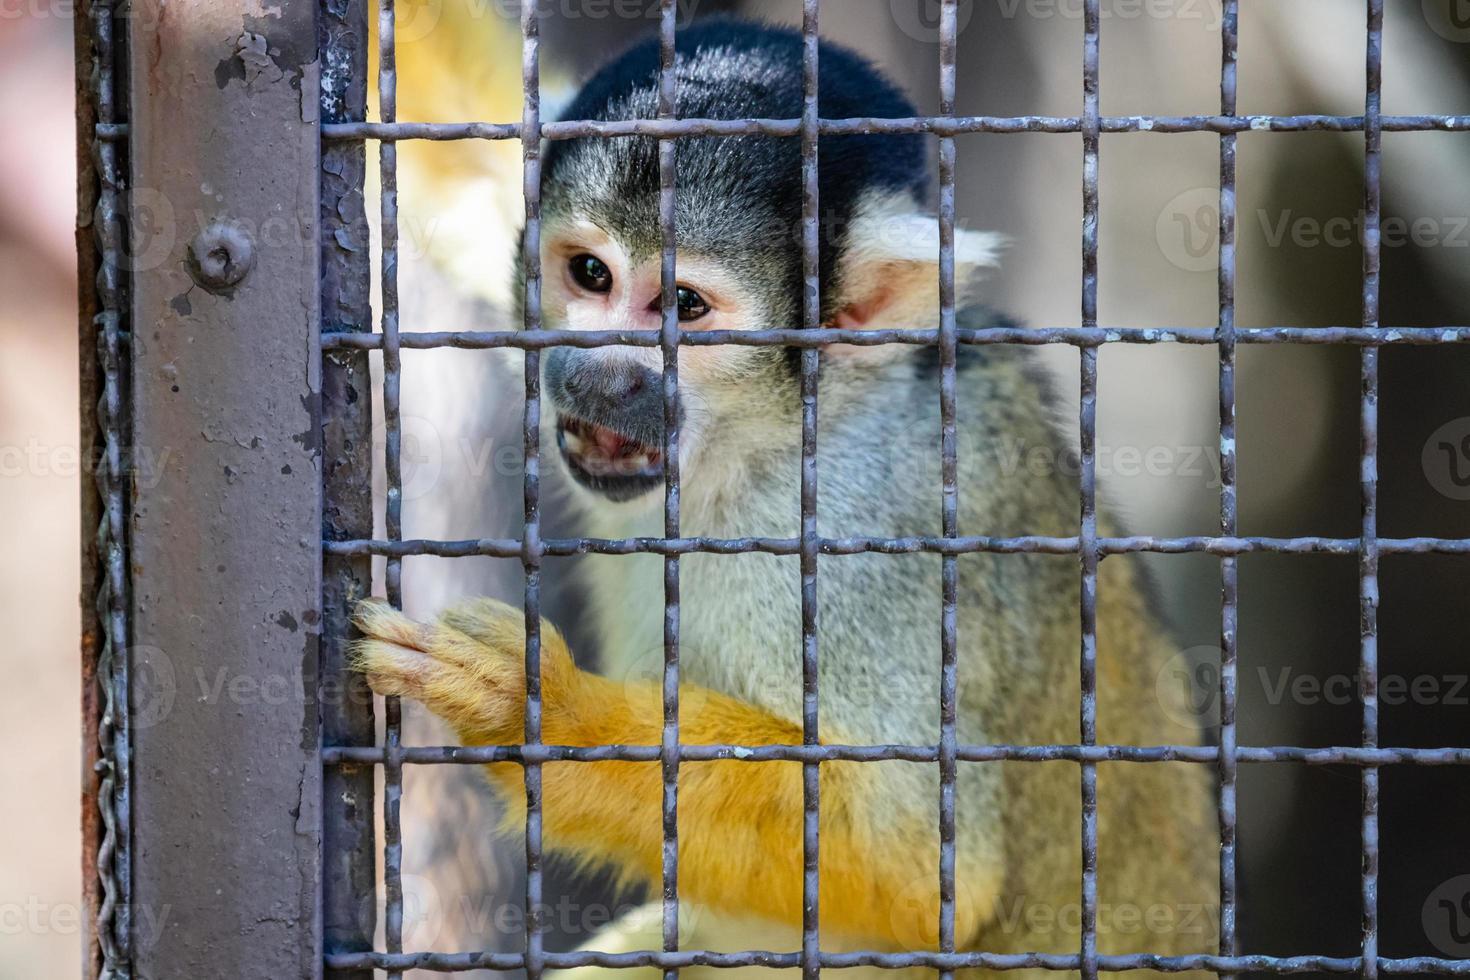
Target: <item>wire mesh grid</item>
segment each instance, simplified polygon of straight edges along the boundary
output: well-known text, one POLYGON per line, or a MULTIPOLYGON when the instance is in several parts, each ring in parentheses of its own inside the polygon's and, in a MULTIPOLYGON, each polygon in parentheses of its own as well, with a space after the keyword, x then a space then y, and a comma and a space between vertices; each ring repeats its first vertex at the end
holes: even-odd
MULTIPOLYGON (((1382 345, 1465 343, 1470 327, 1384 328, 1379 323, 1381 144, 1383 132, 1470 130, 1470 116, 1384 116, 1381 111, 1383 0, 1366 1, 1365 111, 1362 116, 1239 116, 1236 112, 1238 0, 1223 2, 1219 116, 1105 117, 1099 109, 1101 0, 1083 2, 1083 112, 1075 117, 956 115, 957 0, 941 0, 939 28, 939 115, 904 119, 821 119, 818 114, 819 0, 803 0, 803 101, 800 119, 679 119, 675 78, 676 0, 661 0, 657 119, 541 122, 538 12, 533 2, 521 5, 523 115, 520 123, 415 123, 396 120, 394 0, 381 0, 379 23, 379 122, 325 118, 326 147, 380 140, 382 267, 382 329, 324 332, 323 351, 382 351, 387 536, 325 540, 327 559, 384 556, 389 602, 400 604, 404 556, 519 558, 524 570, 526 699, 524 744, 492 747, 402 746, 398 700, 388 698, 383 745, 327 745, 324 764, 382 766, 386 951, 328 952, 326 965, 333 970, 521 970, 535 980, 548 968, 652 966, 671 978, 686 966, 799 968, 811 979, 824 967, 935 968, 945 980, 964 968, 1077 970, 1085 977, 1130 969, 1244 971, 1470 975, 1470 961, 1430 957, 1388 958, 1378 955, 1378 769, 1384 765, 1470 765, 1470 748, 1380 748, 1377 712, 1377 578, 1380 555, 1411 553, 1470 554, 1470 539, 1378 537, 1376 524, 1378 357, 1382 345), (1245 131, 1361 131, 1364 135, 1365 232, 1361 325, 1236 329, 1235 311, 1236 134, 1245 131), (955 287, 955 138, 966 133, 1079 133, 1083 148, 1080 328, 958 328, 955 287), (801 143, 803 300, 800 329, 682 332, 676 307, 675 142, 679 137, 754 134, 795 138, 801 143), (522 145, 525 212, 523 330, 400 334, 397 280, 397 140, 518 139, 522 145), (1240 536, 1236 515, 1235 360, 1239 344, 1352 344, 1361 347, 1361 531, 1355 538, 1240 536), (1356 765, 1361 770, 1362 946, 1353 957, 1237 954, 1236 778, 1240 762, 1356 765), (1081 944, 1076 954, 999 954, 955 949, 955 778, 959 763, 1075 761, 1081 798, 1081 944), (542 539, 540 516, 540 351, 555 346, 615 345, 656 347, 661 351, 665 446, 664 537, 626 539, 542 539), (1236 731, 1238 555, 1257 553, 1355 555, 1358 563, 1362 713, 1360 745, 1322 748, 1239 746, 1236 731), (957 556, 976 552, 1076 554, 1081 575, 1079 742, 1067 745, 966 745, 956 737, 957 556), (798 761, 803 767, 803 910, 801 950, 721 953, 679 948, 678 776, 682 761, 798 761), (939 352, 942 535, 935 537, 822 537, 816 524, 819 352, 829 344, 933 345, 939 352), (1069 344, 1080 354, 1080 519, 1076 536, 965 537, 958 528, 956 365, 959 344, 1069 344), (1139 552, 1212 554, 1221 558, 1219 745, 1120 746, 1097 744, 1097 573, 1104 556, 1139 552), (1155 329, 1101 326, 1097 317, 1100 134, 1138 131, 1220 135, 1218 323, 1214 329, 1155 329), (818 146, 821 135, 925 133, 939 138, 940 319, 935 329, 820 330, 818 146), (1106 343, 1212 345, 1219 351, 1220 534, 1202 537, 1100 536, 1096 504, 1098 350, 1106 343), (819 742, 817 559, 865 552, 938 554, 942 563, 940 736, 936 745, 853 746, 819 742), (680 346, 785 345, 801 349, 801 536, 721 539, 681 536, 677 391, 680 346), (404 540, 402 534, 400 351, 441 347, 524 351, 524 529, 520 539, 404 540), (572 747, 542 743, 540 678, 541 564, 545 556, 658 554, 664 557, 663 719, 660 745, 572 747), (682 745, 679 724, 680 558, 688 553, 797 555, 801 572, 802 737, 800 746, 682 745), (1213 765, 1219 776, 1219 951, 1185 956, 1098 953, 1097 765, 1163 761, 1213 765), (514 762, 524 767, 526 910, 525 953, 403 951, 401 794, 404 765, 514 762), (662 322, 659 331, 563 331, 542 329, 540 300, 540 141, 636 136, 659 139, 662 322), (936 763, 940 782, 937 951, 832 953, 818 947, 819 768, 823 762, 896 760, 936 763), (662 772, 662 949, 620 953, 544 950, 541 767, 546 761, 657 761, 662 772)), ((360 42, 339 34, 328 45, 360 42)))

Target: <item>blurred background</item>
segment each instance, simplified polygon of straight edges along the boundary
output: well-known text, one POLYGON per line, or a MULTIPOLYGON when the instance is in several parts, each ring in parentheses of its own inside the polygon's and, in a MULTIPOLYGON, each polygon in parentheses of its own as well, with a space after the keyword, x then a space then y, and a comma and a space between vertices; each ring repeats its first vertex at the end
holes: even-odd
POLYGON ((0 141, 0 514, 0 614, 8 624, 0 651, 0 669, 11 679, 0 715, 0 739, 13 748, 0 763, 0 911, 0 978, 77 977, 81 964, 80 835, 79 525, 80 463, 78 458, 77 349, 72 24, 47 7, 0 6, 0 125, 12 135, 0 141))
MULTIPOLYGON (((0 786, 0 978, 76 976, 80 962, 78 548, 77 503, 87 474, 77 457, 72 26, 69 3, 0 3, 0 127, 0 189, 0 496, 5 668, 16 679, 0 719, 0 786)), ((1362 134, 1245 132, 1239 139, 1238 325, 1354 326, 1360 321, 1362 134)), ((1358 534, 1356 348, 1243 346, 1238 369, 1240 523, 1244 535, 1358 534)), ((1239 781, 1242 951, 1354 955, 1359 939, 1358 772, 1349 768, 1243 765, 1239 781)), ((1240 561, 1240 744, 1331 745, 1358 741, 1356 568, 1353 557, 1247 556, 1240 561)), ((1215 326, 1218 137, 1137 133, 1103 140, 1100 321, 1107 326, 1215 326)), ((1210 534, 1218 529, 1216 362, 1212 347, 1105 347, 1101 356, 1099 464, 1103 498, 1138 534, 1210 534)), ((518 145, 407 143, 401 149, 403 329, 472 329, 503 325, 520 207, 518 145)), ((519 476, 485 464, 495 448, 519 443, 518 362, 491 352, 421 351, 404 358, 406 536, 456 538, 518 534, 519 476)), ((972 135, 958 140, 961 223, 1005 233, 1013 244, 982 298, 1033 325, 1079 324, 1081 143, 1075 135, 972 135)), ((1380 534, 1470 537, 1470 349, 1389 347, 1382 353, 1380 534)), ((1383 325, 1470 325, 1470 134, 1415 133, 1384 138, 1383 325)), ((1382 774, 1382 954, 1470 956, 1470 770, 1387 767, 1382 774)), ((1470 564, 1461 558, 1393 556, 1382 561, 1383 745, 1470 745, 1470 564)), ((466 897, 519 895, 517 847, 442 833, 442 813, 469 827, 488 806, 473 773, 454 767, 409 767, 404 809, 410 947, 448 949, 512 947, 522 931, 466 897)), ((505 121, 520 117, 516 4, 507 0, 399 0, 400 119, 505 121)), ((1362 0, 1242 0, 1239 112, 1361 114, 1365 19, 1362 0)), ((1076 115, 1080 107, 1081 0, 960 0, 959 113, 1076 115)), ((1219 110, 1218 0, 1104 0, 1102 107, 1104 114, 1211 114, 1219 110)), ((1393 0, 1385 29, 1385 113, 1470 113, 1470 7, 1462 0, 1393 0)), ((823 34, 864 51, 903 83, 924 113, 937 109, 937 4, 929 0, 832 0, 823 14, 823 34)), ((646 0, 544 0, 547 117, 598 62, 657 25, 646 0)), ((1159 682, 1188 684, 1202 719, 1212 719, 1218 625, 1218 560, 1198 555, 1151 558, 1179 636, 1179 657, 1159 682)), ((508 563, 413 558, 404 563, 408 611, 426 615, 457 593, 516 593, 519 568, 508 563)), ((797 0, 680 0, 686 19, 734 11, 797 24, 797 0)), ((1058 415, 1075 416, 1076 350, 1044 352, 1059 381, 1058 415)), ((554 915, 556 949, 586 941, 589 923, 554 915)), ((577 593, 564 569, 548 571, 556 611, 574 609, 577 593)), ((444 735, 412 713, 407 742, 435 743, 444 735)), ((547 895, 598 892, 559 873, 547 895)), ((595 660, 595 637, 572 637, 595 660)))

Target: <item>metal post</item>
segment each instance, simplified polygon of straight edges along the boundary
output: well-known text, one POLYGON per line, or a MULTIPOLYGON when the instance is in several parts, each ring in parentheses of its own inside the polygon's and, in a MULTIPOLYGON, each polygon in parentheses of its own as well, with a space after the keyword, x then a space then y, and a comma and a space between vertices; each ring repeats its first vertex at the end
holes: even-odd
MULTIPOLYGON (((375 772, 372 765, 341 765, 323 769, 322 820, 322 873, 323 943, 326 953, 360 953, 372 950, 377 917, 376 887, 375 772)), ((323 509, 321 534, 325 540, 349 539, 372 531, 373 423, 369 355, 365 352, 330 350, 322 360, 321 412, 323 509)), ((324 336, 372 329, 370 245, 364 197, 366 154, 362 143, 323 146, 320 171, 321 327, 324 336)), ((376 741, 373 695, 362 677, 348 668, 351 611, 356 601, 371 594, 371 558, 327 555, 322 571, 321 728, 323 746, 373 746, 376 741)), ((322 123, 363 121, 366 117, 369 36, 366 3, 320 4, 317 41, 323 70, 320 91, 322 123)), ((335 973, 337 980, 372 980, 371 970, 335 973)))
POLYGON ((321 779, 317 682, 321 615, 320 399, 318 213, 319 95, 315 4, 307 0, 220 2, 216 0, 148 0, 133 5, 127 23, 131 52, 132 403, 134 424, 131 541, 133 848, 131 931, 134 976, 158 980, 311 978, 321 974, 321 779))

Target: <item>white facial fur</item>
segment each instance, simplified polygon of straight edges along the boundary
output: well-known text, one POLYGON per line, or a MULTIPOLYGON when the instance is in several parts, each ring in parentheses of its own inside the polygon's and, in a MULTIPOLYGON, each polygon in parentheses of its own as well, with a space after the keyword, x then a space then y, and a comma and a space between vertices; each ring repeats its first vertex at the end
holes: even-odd
MULTIPOLYGON (((773 377, 769 352, 746 347, 682 347, 678 353, 680 396, 684 414, 679 433, 679 454, 686 502, 697 508, 702 486, 726 487, 739 480, 748 454, 781 452, 797 443, 790 378, 773 377), (717 424, 719 445, 705 447, 706 437, 717 424)), ((936 218, 917 212, 906 194, 870 194, 863 199, 844 233, 845 253, 838 268, 845 301, 828 325, 850 329, 933 328, 939 315, 939 231, 936 218)), ((639 253, 588 220, 549 221, 542 234, 543 314, 547 327, 584 331, 617 330, 657 331, 661 327, 659 253, 646 247, 639 253), (585 254, 597 257, 611 273, 612 286, 606 293, 587 290, 571 273, 572 259, 585 254)), ((682 330, 746 330, 799 325, 772 322, 772 309, 784 307, 784 299, 759 294, 750 278, 715 257, 681 250, 676 259, 677 283, 700 294, 710 310, 698 319, 680 322, 682 330)), ((956 290, 962 303, 984 269, 995 265, 1004 240, 994 233, 956 229, 955 241, 956 290)), ((903 357, 908 348, 892 345, 868 347, 833 345, 824 359, 824 377, 855 370, 853 389, 842 394, 860 398, 866 375, 903 357)), ((625 516, 656 512, 662 494, 656 490, 622 504, 577 486, 577 498, 597 509, 625 516)), ((587 352, 595 358, 640 364, 657 373, 663 368, 658 347, 609 347, 587 352)), ((827 400, 822 411, 841 410, 827 400)), ((548 424, 555 424, 555 412, 547 412, 548 424)))

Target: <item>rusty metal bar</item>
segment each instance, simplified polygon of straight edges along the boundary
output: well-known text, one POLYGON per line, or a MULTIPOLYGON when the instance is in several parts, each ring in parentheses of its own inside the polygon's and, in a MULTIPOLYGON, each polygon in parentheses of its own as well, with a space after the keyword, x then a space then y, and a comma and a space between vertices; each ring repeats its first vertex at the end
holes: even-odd
MULTIPOLYGON (((524 357, 523 464, 523 530, 520 553, 524 576, 525 663, 526 691, 524 737, 527 744, 540 744, 542 727, 541 634, 541 565, 539 464, 541 392, 539 350, 526 349, 524 357)), ((521 125, 525 222, 522 237, 524 291, 523 330, 535 331, 541 328, 541 202, 540 37, 539 4, 522 0, 520 14, 522 46, 523 116, 521 125)), ((536 762, 524 767, 525 813, 525 951, 520 963, 527 980, 540 980, 547 960, 544 949, 542 769, 536 762)))
MULTIPOLYGON (((1358 553, 1360 655, 1358 672, 1362 705, 1362 744, 1365 749, 1376 748, 1379 739, 1378 666, 1379 542, 1377 535, 1379 351, 1377 345, 1367 345, 1360 350, 1360 472, 1361 544, 1358 553)), ((1364 208, 1362 311, 1364 328, 1373 328, 1379 325, 1381 260, 1382 48, 1384 0, 1366 0, 1364 208)), ((1361 832, 1362 978, 1376 980, 1381 968, 1378 952, 1379 798, 1379 772, 1375 765, 1362 770, 1361 807, 1361 832)))
MULTIPOLYGON (((1056 761, 1122 763, 1181 762, 1216 765, 1219 751, 1209 746, 1035 745, 956 745, 955 756, 958 762, 1052 762, 1056 761)), ((539 744, 495 747, 419 746, 403 749, 404 764, 478 765, 496 762, 601 761, 651 762, 660 759, 661 747, 628 745, 577 747, 539 744)), ((680 747, 682 761, 898 761, 932 763, 939 761, 938 745, 840 745, 748 746, 717 744, 680 747)), ((1236 748, 1239 763, 1296 763, 1310 765, 1380 766, 1389 765, 1450 766, 1470 764, 1470 747, 1402 748, 1250 746, 1236 748)), ((323 761, 331 766, 381 763, 385 753, 378 747, 329 747, 323 750, 323 761)))
MULTIPOLYGON (((663 417, 664 530, 666 539, 680 536, 680 490, 678 361, 681 332, 677 296, 676 162, 677 146, 673 139, 659 140, 659 222, 661 235, 660 301, 661 325, 659 336, 662 359, 661 386, 663 417)), ((680 755, 679 647, 680 627, 680 555, 672 554, 664 556, 664 592, 661 756, 662 802, 661 902, 663 951, 673 953, 679 949, 678 842, 678 787, 680 755)), ((660 0, 658 118, 672 121, 677 116, 676 39, 677 4, 672 0, 660 0)), ((665 980, 677 980, 679 970, 665 968, 665 980)))
MULTIPOLYGON (((947 552, 941 556, 941 672, 939 694, 939 748, 940 803, 938 821, 940 847, 938 947, 942 954, 956 951, 956 825, 958 630, 957 620, 958 556, 947 552)), ((944 538, 952 540, 958 536, 957 329, 955 272, 956 148, 954 136, 939 137, 939 283, 940 315, 939 334, 941 442, 941 528, 944 538)), ((956 0, 944 0, 940 9, 939 84, 940 114, 951 118, 956 112, 957 10, 956 0)), ((953 971, 941 971, 940 980, 953 980, 953 971)))
MULTIPOLYGON (((1238 619, 1239 579, 1238 556, 1226 555, 1221 558, 1220 667, 1220 722, 1218 766, 1219 789, 1217 817, 1220 837, 1219 878, 1219 955, 1230 956, 1236 952, 1237 884, 1237 745, 1236 712, 1238 677, 1238 619)), ((1218 389, 1221 535, 1233 537, 1239 533, 1236 452, 1236 242, 1237 204, 1236 133, 1221 134, 1219 152, 1219 261, 1217 293, 1219 312, 1218 389)), ((1237 108, 1239 0, 1224 0, 1221 24, 1221 60, 1220 83, 1222 116, 1234 116, 1237 108)))
MULTIPOLYGON (((1098 116, 1097 127, 1103 133, 1124 133, 1357 132, 1365 129, 1365 116, 1299 115, 1221 115, 1187 116, 1098 116)), ((820 119, 820 136, 871 134, 924 133, 940 137, 982 133, 1037 133, 1072 134, 1084 131, 1084 117, 1028 116, 919 116, 904 118, 820 119)), ((800 136, 800 119, 741 119, 729 120, 689 118, 672 120, 564 121, 543 124, 540 131, 544 139, 555 140, 586 138, 712 136, 800 136)), ((323 130, 327 140, 407 140, 520 139, 521 127, 514 123, 463 122, 459 123, 406 122, 391 125, 362 123, 332 125, 323 130)), ((1425 131, 1453 132, 1470 130, 1470 115, 1381 115, 1381 130, 1398 132, 1425 131)))
POLYGON ((234 980, 313 980, 322 974, 321 839, 322 793, 318 704, 322 516, 317 407, 321 393, 319 252, 315 234, 261 235, 276 222, 315 231, 318 219, 320 146, 316 4, 310 0, 221 4, 201 0, 169 0, 167 7, 135 2, 126 21, 130 50, 149 53, 129 64, 131 187, 145 188, 177 217, 200 213, 202 227, 151 242, 158 252, 131 265, 131 323, 146 330, 130 348, 134 451, 157 461, 152 480, 133 482, 130 521, 133 788, 132 976, 154 978, 230 977, 234 980))
MULTIPOLYGON (((805 746, 818 746, 820 739, 819 719, 818 554, 818 477, 817 448, 819 413, 820 349, 802 348, 799 361, 801 410, 800 518, 799 556, 801 605, 802 741, 805 746)), ((820 100, 820 0, 803 0, 802 39, 802 112, 800 124, 801 178, 802 330, 819 333, 823 324, 820 266, 819 104, 820 100)), ((820 973, 820 769, 817 759, 802 763, 802 928, 801 965, 803 980, 817 980, 820 973)))
MULTIPOLYGON (((1079 451, 1080 528, 1078 549, 1081 567, 1080 600, 1080 740, 1083 745, 1097 744, 1097 601, 1098 567, 1101 557, 1097 541, 1096 486, 1097 394, 1097 346, 1080 347, 1079 451)), ((1083 328, 1097 327, 1100 109, 1100 0, 1085 0, 1083 11, 1083 77, 1082 276, 1081 319, 1083 328)), ((1085 760, 1081 764, 1081 931, 1080 970, 1083 980, 1095 980, 1099 969, 1097 923, 1098 901, 1097 859, 1098 837, 1096 764, 1085 760)))
MULTIPOLYGON (((1362 958, 1307 955, 1280 957, 1261 955, 1225 957, 1201 954, 1165 957, 1145 953, 1097 956, 1096 967, 1103 972, 1146 970, 1169 972, 1207 971, 1222 974, 1250 972, 1285 974, 1316 972, 1346 974, 1361 972, 1362 958)), ((965 969, 1077 971, 1085 965, 1079 955, 1029 953, 1013 954, 970 952, 948 954, 925 952, 887 953, 864 951, 849 953, 822 953, 819 965, 825 969, 843 969, 866 966, 893 970, 920 968, 949 971, 965 969)), ((654 967, 662 969, 701 966, 723 969, 754 967, 790 970, 801 966, 803 954, 796 952, 750 951, 731 953, 690 950, 675 953, 648 951, 617 953, 586 951, 544 954, 545 967, 559 969, 593 966, 612 969, 654 967)), ((329 966, 335 969, 371 966, 453 973, 481 969, 505 971, 522 969, 525 958, 519 954, 473 953, 417 953, 390 957, 385 954, 358 954, 329 957, 329 966)), ((1427 957, 1379 959, 1380 972, 1390 975, 1470 976, 1470 960, 1427 957)))
MULTIPOLYGON (((1094 346, 1106 343, 1145 344, 1175 343, 1216 346, 1219 338, 1218 328, 1040 327, 957 328, 956 342, 971 345, 1010 344, 1030 346, 1056 344, 1094 346)), ((401 337, 401 349, 512 349, 537 350, 559 346, 590 348, 612 345, 655 347, 661 344, 658 330, 606 331, 539 330, 534 332, 508 331, 462 331, 409 333, 401 337)), ((939 344, 938 329, 849 329, 827 328, 817 333, 799 329, 717 330, 681 333, 679 343, 686 346, 789 346, 803 348, 845 344, 864 346, 895 344, 930 346, 939 344)), ((1235 342, 1249 344, 1354 345, 1430 345, 1470 343, 1470 327, 1288 327, 1238 328, 1235 342)), ((383 346, 380 334, 359 331, 323 338, 326 349, 375 350, 383 346)))
MULTIPOLYGON (((397 163, 396 144, 382 141, 379 145, 380 195, 380 268, 382 359, 382 398, 384 421, 385 527, 386 538, 397 541, 402 538, 402 503, 401 366, 399 340, 397 163)), ((383 833, 384 931, 388 953, 402 953, 404 905, 402 873, 403 855, 401 812, 403 786, 402 767, 398 760, 402 736, 402 704, 398 696, 385 696, 384 700, 383 833)), ((379 115, 385 124, 396 122, 396 0, 379 0, 378 29, 378 87, 379 115)), ((385 593, 389 604, 402 608, 402 559, 389 555, 385 568, 385 593)), ((389 980, 401 980, 401 972, 389 970, 389 980)))
MULTIPOLYGON (((1097 537, 1096 546, 1100 556, 1136 553, 1238 555, 1250 553, 1357 555, 1362 545, 1361 538, 1186 537, 1097 537)), ((869 537, 819 538, 818 545, 821 554, 846 555, 865 553, 909 554, 921 552, 965 554, 976 553, 1079 554, 1081 538, 1026 535, 1014 537, 956 536, 952 538, 915 536, 896 538, 869 537)), ((655 538, 610 539, 580 538, 542 540, 542 553, 551 557, 587 554, 727 554, 762 553, 789 555, 800 554, 800 538, 721 538, 695 537, 675 539, 655 538)), ((323 550, 333 555, 430 555, 438 557, 520 557, 520 543, 515 539, 483 539, 447 541, 417 539, 398 542, 375 540, 325 541, 323 550)), ((1470 554, 1470 539, 1422 538, 1377 538, 1379 554, 1470 554)))
POLYGON ((82 640, 84 758, 90 764, 83 791, 83 892, 89 940, 83 974, 103 980, 124 980, 132 974, 132 791, 130 685, 130 588, 128 538, 128 463, 132 440, 128 380, 130 347, 122 340, 128 300, 124 250, 125 158, 122 149, 85 131, 88 123, 116 126, 127 111, 127 99, 118 100, 119 54, 126 51, 126 31, 118 34, 111 2, 94 0, 81 7, 77 18, 79 178, 77 229, 82 418, 79 444, 85 459, 96 460, 94 485, 82 488, 82 594, 84 598, 82 640))
MULTIPOLYGON (((376 894, 375 771, 368 765, 330 767, 322 776, 322 876, 323 942, 328 955, 372 951, 377 920, 376 902, 363 899, 376 894)), ((373 534, 372 385, 368 353, 347 348, 328 350, 322 360, 321 430, 322 536, 326 541, 351 539, 373 534)), ((322 146, 320 167, 321 333, 324 347, 339 332, 361 333, 372 329, 370 262, 364 261, 371 244, 363 193, 367 158, 363 144, 337 143, 322 146)), ((350 669, 351 609, 372 591, 371 555, 324 554, 322 576, 321 725, 324 745, 373 747, 376 741, 373 695, 361 674, 350 669)), ((318 15, 318 46, 324 71, 320 87, 321 117, 326 122, 363 120, 367 109, 368 26, 366 4, 322 5, 318 15)), ((345 980, 373 980, 369 969, 337 975, 345 980)))

